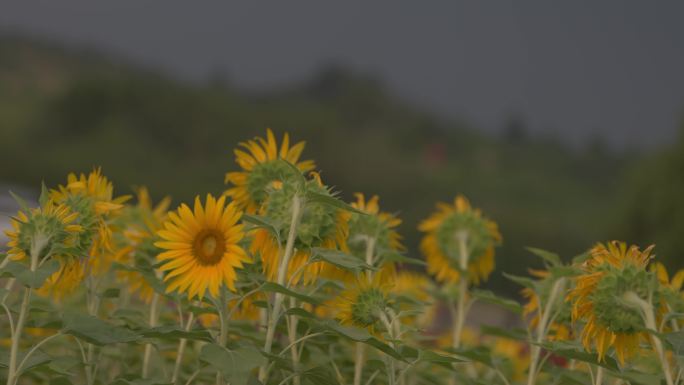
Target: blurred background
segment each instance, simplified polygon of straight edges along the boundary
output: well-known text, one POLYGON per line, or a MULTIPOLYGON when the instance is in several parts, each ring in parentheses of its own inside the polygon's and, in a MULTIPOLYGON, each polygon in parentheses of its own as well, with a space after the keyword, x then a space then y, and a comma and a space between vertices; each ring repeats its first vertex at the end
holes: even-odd
POLYGON ((117 194, 131 193, 131 186, 148 185, 155 198, 171 195, 176 203, 192 199, 196 193, 222 193, 224 172, 237 169, 231 152, 238 142, 264 133, 267 127, 308 143, 303 158, 316 160, 324 179, 349 200, 355 191, 380 195, 382 207, 403 217, 402 231, 411 256, 419 257, 417 223, 431 213, 436 201, 450 201, 461 192, 499 224, 505 242, 497 252, 497 269, 487 286, 509 295, 519 290, 500 275, 502 271, 521 274, 540 263, 525 250, 526 245, 549 249, 569 259, 600 240, 621 239, 645 246, 655 242, 657 255, 671 268, 684 267, 684 27, 682 2, 615 1, 550 3, 543 1, 446 2, 384 1, 362 2, 213 2, 191 5, 183 1, 7 1, 0 6, 0 212, 11 215, 15 211, 7 190, 34 198, 43 179, 50 187, 64 182, 68 172, 86 172, 99 165, 115 184, 117 194))

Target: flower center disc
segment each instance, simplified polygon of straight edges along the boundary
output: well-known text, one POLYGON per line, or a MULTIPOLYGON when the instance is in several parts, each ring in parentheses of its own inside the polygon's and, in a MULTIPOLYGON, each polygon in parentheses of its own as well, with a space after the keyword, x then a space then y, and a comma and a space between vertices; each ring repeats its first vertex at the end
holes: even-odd
POLYGON ((225 251, 225 240, 222 233, 215 230, 202 230, 196 237, 193 245, 194 253, 198 262, 202 265, 216 265, 222 258, 225 251))

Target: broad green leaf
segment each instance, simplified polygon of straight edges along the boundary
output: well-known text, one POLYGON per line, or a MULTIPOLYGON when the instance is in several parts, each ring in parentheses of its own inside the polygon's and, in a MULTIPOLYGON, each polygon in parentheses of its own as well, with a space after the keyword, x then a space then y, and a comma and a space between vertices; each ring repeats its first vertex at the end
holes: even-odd
POLYGON ((352 212, 363 215, 368 215, 360 210, 358 210, 337 198, 332 196, 312 191, 308 191, 306 197, 309 202, 319 203, 331 206, 340 209, 352 212))
POLYGON ((154 338, 176 340, 182 339, 204 341, 211 342, 214 340, 208 330, 204 329, 199 329, 187 331, 177 326, 171 325, 167 325, 144 330, 138 332, 142 337, 149 338, 154 338))
POLYGON ((66 376, 72 376, 75 374, 70 371, 83 363, 81 360, 75 357, 65 356, 55 357, 48 365, 48 368, 52 371, 58 374, 66 376))
POLYGON ((317 319, 316 315, 309 312, 299 307, 295 307, 297 308, 290 308, 286 310, 285 314, 288 315, 295 315, 299 317, 299 318, 312 319, 317 319))
POLYGON ((664 335, 664 339, 670 344, 674 353, 679 356, 684 356, 684 331, 678 331, 676 332, 668 333, 664 335))
POLYGON ((517 314, 522 314, 523 309, 521 305, 517 302, 513 300, 496 296, 493 292, 484 290, 472 290, 471 295, 475 298, 482 301, 500 306, 505 308, 517 314))
POLYGON ((484 364, 490 367, 494 367, 494 365, 491 357, 491 353, 489 349, 483 346, 478 346, 473 348, 461 349, 455 350, 453 353, 458 356, 466 359, 484 364))
POLYGON ((465 361, 454 356, 443 354, 439 354, 433 351, 429 350, 419 350, 419 357, 420 361, 427 362, 440 365, 445 367, 449 369, 453 369, 452 363, 464 362, 465 361))
POLYGON ((279 236, 278 227, 274 224, 266 217, 249 214, 243 214, 242 217, 243 221, 250 223, 258 227, 264 228, 268 230, 274 235, 279 236))
POLYGON ((99 294, 100 298, 104 299, 119 298, 120 293, 120 289, 116 288, 109 288, 99 294))
POLYGON ((364 261, 352 255, 336 250, 321 248, 316 247, 312 249, 312 260, 322 260, 341 268, 351 270, 373 270, 375 269, 364 262, 364 261))
POLYGON ((2 270, 0 274, 3 276, 11 276, 25 286, 33 288, 40 288, 44 283, 46 279, 54 273, 59 270, 60 266, 58 261, 54 260, 48 260, 35 271, 32 272, 27 266, 21 263, 10 261, 2 270))
POLYGON ((383 352, 399 360, 407 362, 403 357, 403 356, 390 346, 379 340, 370 334, 367 330, 349 326, 345 326, 333 321, 327 321, 320 324, 328 330, 332 331, 337 334, 357 342, 361 342, 370 345, 383 352))
POLYGON ((63 317, 64 328, 61 332, 69 334, 93 344, 101 346, 110 344, 130 342, 138 340, 140 336, 129 329, 114 325, 92 316, 78 313, 65 313, 63 317))
POLYGON ((420 259, 412 258, 406 256, 400 253, 393 251, 388 251, 386 252, 379 252, 383 258, 387 262, 391 262, 403 264, 408 264, 424 266, 426 265, 426 262, 420 259))
POLYGON ((325 365, 323 366, 319 366, 306 370, 301 373, 301 378, 305 384, 318 385, 339 385, 334 373, 329 366, 325 365))
POLYGON ((581 347, 567 342, 557 341, 542 344, 541 346, 559 356, 580 361, 589 363, 594 365, 598 365, 613 371, 619 371, 619 367, 617 361, 613 358, 609 356, 604 357, 603 361, 599 362, 597 353, 588 353, 581 347))
POLYGON ((109 385, 173 385, 168 382, 163 380, 151 379, 141 379, 136 376, 130 375, 125 376, 115 380, 109 385))
POLYGON ((263 290, 267 292, 275 292, 283 294, 301 300, 301 301, 313 304, 319 304, 320 302, 318 299, 296 292, 286 288, 273 282, 265 282, 262 286, 263 290))
POLYGON ((526 249, 535 255, 541 258, 549 263, 553 266, 557 266, 562 264, 561 258, 555 253, 541 249, 532 247, 527 247, 526 249))
POLYGON ((199 358, 216 369, 221 371, 231 385, 247 385, 250 374, 254 369, 266 363, 265 358, 256 347, 244 346, 230 350, 215 344, 205 344, 202 349, 199 358))
POLYGON ((505 329, 497 327, 485 325, 481 325, 481 330, 482 334, 495 336, 502 337, 510 339, 523 341, 527 340, 528 336, 527 332, 523 329, 517 328, 505 329))

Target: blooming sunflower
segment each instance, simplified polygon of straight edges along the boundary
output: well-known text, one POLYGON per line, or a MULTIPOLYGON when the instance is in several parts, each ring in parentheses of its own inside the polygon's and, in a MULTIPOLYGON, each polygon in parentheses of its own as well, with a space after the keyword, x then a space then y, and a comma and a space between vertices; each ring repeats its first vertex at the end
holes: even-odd
POLYGON ((241 268, 243 263, 250 260, 239 243, 244 238, 243 225, 237 223, 243 213, 238 210, 234 201, 226 205, 225 195, 217 200, 208 193, 204 206, 197 195, 194 205, 194 212, 186 204, 182 204, 177 211, 169 213, 169 220, 164 222, 164 229, 156 232, 164 241, 155 242, 155 246, 167 250, 157 255, 157 261, 164 263, 159 269, 165 273, 164 282, 170 281, 167 287, 167 293, 176 290, 180 293, 187 292, 190 299, 196 296, 202 299, 208 289, 213 298, 218 296, 221 285, 227 286, 231 290, 235 292, 236 268, 241 268))
POLYGON ((391 304, 388 287, 380 282, 376 275, 372 280, 368 280, 363 274, 350 287, 343 291, 333 302, 333 308, 337 310, 336 318, 344 325, 366 328, 370 332, 377 335, 380 329, 384 328, 382 319, 387 317, 386 313, 391 304))
POLYGON ((478 285, 482 281, 486 280, 494 268, 494 247, 500 244, 502 239, 495 222, 482 217, 480 210, 472 208, 466 198, 460 195, 455 198, 453 205, 442 203, 437 203, 437 211, 419 225, 419 230, 426 233, 420 244, 421 251, 426 256, 429 273, 434 275, 439 282, 458 282, 461 270, 468 270, 468 280, 478 285), (466 262, 466 269, 461 269, 462 262, 466 262))
POLYGON ((291 173, 291 167, 281 160, 294 164, 303 174, 316 168, 313 160, 298 161, 305 146, 305 142, 299 142, 290 147, 288 133, 284 134, 280 148, 272 131, 267 129, 267 139, 259 137, 239 144, 243 149, 238 148, 234 150, 236 162, 243 171, 229 172, 225 175, 225 182, 234 185, 223 193, 233 199, 245 213, 253 214, 257 212, 268 196, 267 191, 269 187, 282 183, 283 176, 291 173))
MULTIPOLYGON (((310 262, 313 248, 321 248, 347 251, 347 245, 349 212, 315 201, 304 204, 297 230, 294 253, 289 262, 286 278, 294 284, 300 283, 309 284, 322 274, 332 276, 340 273, 339 269, 323 262, 310 262)), ((279 244, 277 237, 268 230, 260 228, 254 231, 250 249, 253 255, 260 255, 266 278, 271 281, 276 281, 280 264, 281 250, 285 246, 279 244)), ((289 183, 285 183, 278 188, 272 191, 263 208, 264 215, 277 224, 278 228, 282 229, 279 239, 286 239, 292 212, 291 206, 297 187, 289 183)), ((306 184, 307 191, 312 191, 322 195, 333 196, 322 183, 318 174, 313 173, 312 178, 306 184)))
MULTIPOLYGON (((655 273, 647 271, 646 267, 652 257, 651 252, 653 245, 642 251, 636 245, 628 246, 623 242, 613 241, 606 244, 598 244, 590 250, 590 259, 585 261, 581 267, 583 273, 575 279, 576 287, 570 291, 567 298, 572 304, 572 321, 581 320, 585 323, 581 333, 581 340, 587 350, 594 345, 601 361, 612 346, 621 364, 638 350, 639 341, 643 338, 648 338, 648 334, 643 331, 644 323, 640 310, 624 301, 625 294, 633 293, 644 300, 651 296, 656 282, 655 273)), ((661 307, 654 303, 655 309, 662 314, 661 307)))

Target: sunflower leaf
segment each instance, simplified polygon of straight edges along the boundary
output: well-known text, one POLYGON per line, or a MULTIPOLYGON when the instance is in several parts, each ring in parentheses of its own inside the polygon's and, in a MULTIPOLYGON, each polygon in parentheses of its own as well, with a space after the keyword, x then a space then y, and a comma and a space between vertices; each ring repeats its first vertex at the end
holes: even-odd
POLYGON ((561 259, 559 255, 555 253, 541 249, 532 247, 527 247, 526 249, 533 254, 541 258, 545 261, 549 263, 553 266, 557 266, 562 264, 561 259))
POLYGON ((472 290, 471 293, 472 296, 477 299, 485 302, 503 307, 517 314, 522 314, 523 309, 521 305, 517 302, 513 300, 496 296, 493 292, 485 290, 472 290))
POLYGON ((341 268, 349 270, 375 270, 375 268, 367 264, 362 260, 352 255, 336 250, 316 247, 312 249, 312 261, 322 260, 341 268))
POLYGON ((136 333, 127 328, 117 326, 99 319, 95 317, 78 313, 71 313, 69 312, 64 314, 63 318, 64 326, 62 333, 69 334, 88 342, 100 346, 118 343, 132 342, 137 340, 141 337, 136 333))
POLYGON ((384 261, 388 262, 392 262, 404 264, 410 264, 417 265, 426 266, 425 261, 415 258, 411 258, 397 252, 389 250, 385 252, 378 252, 383 256, 384 261))
POLYGON ((39 267, 36 271, 32 271, 25 265, 17 262, 11 261, 0 271, 0 276, 11 276, 17 279, 22 284, 27 287, 36 288, 42 287, 46 279, 54 273, 59 270, 60 265, 58 261, 54 260, 48 260, 39 267))
POLYGON ((47 187, 44 182, 41 182, 41 192, 39 198, 39 203, 41 207, 45 206, 48 202, 50 197, 49 196, 49 191, 47 187))
POLYGON ((277 284, 273 282, 266 282, 262 285, 262 289, 267 292, 277 292, 288 296, 293 297, 302 301, 313 304, 320 304, 320 301, 318 299, 296 292, 277 284))
POLYGON ((356 213, 358 214, 367 215, 367 214, 351 206, 344 202, 339 199, 329 195, 323 194, 313 191, 307 191, 306 199, 310 202, 314 202, 323 204, 331 206, 340 209, 356 213))
POLYGON ((541 344, 541 346, 559 356, 566 358, 585 362, 601 366, 610 370, 618 372, 620 371, 619 366, 616 360, 608 355, 604 357, 603 361, 599 361, 597 353, 591 353, 586 351, 581 347, 574 344, 562 341, 554 341, 541 344))
POLYGON ((334 333, 357 342, 361 342, 365 344, 370 345, 396 359, 406 362, 409 362, 392 347, 373 336, 366 330, 350 326, 345 326, 333 321, 328 321, 320 324, 326 329, 334 332, 334 333))
POLYGON ((11 191, 9 191, 9 193, 12 197, 19 205, 21 210, 25 212, 26 215, 29 215, 30 208, 27 202, 23 198, 11 191))
POLYGON ((502 275, 511 281, 521 286, 532 289, 536 291, 537 286, 537 282, 534 280, 528 277, 524 277, 510 274, 504 272, 502 275))
POLYGON ((275 236, 279 236, 278 227, 267 218, 268 217, 254 215, 246 213, 242 215, 242 219, 246 222, 250 223, 258 227, 264 228, 268 230, 275 236))
POLYGON ((202 329, 191 330, 187 331, 179 327, 172 325, 166 325, 164 326, 157 327, 139 331, 140 335, 146 338, 154 338, 172 340, 177 340, 182 339, 211 342, 214 340, 208 330, 202 329))
POLYGON ((247 385, 252 370, 266 363, 266 359, 256 347, 246 346, 242 346, 232 350, 220 346, 215 344, 205 344, 202 349, 198 359, 221 371, 231 385, 247 385))

